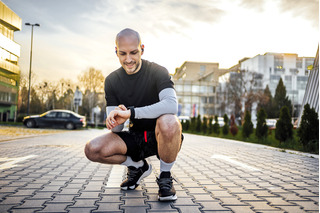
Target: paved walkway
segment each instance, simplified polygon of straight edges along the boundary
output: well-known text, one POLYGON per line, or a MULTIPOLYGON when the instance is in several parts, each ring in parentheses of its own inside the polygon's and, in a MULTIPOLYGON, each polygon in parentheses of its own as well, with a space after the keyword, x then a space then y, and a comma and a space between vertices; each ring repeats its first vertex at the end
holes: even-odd
POLYGON ((192 135, 185 135, 185 140, 181 151, 172 172, 177 182, 174 183, 177 191, 178 200, 174 202, 157 202, 157 195, 158 187, 154 179, 159 173, 159 161, 154 157, 148 158, 148 162, 153 165, 153 173, 143 181, 141 185, 134 191, 119 191, 119 185, 125 176, 125 168, 121 166, 104 165, 88 161, 84 156, 83 149, 85 142, 91 138, 106 132, 106 130, 83 130, 16 140, 0 143, 0 212, 103 212, 124 212, 128 213, 153 212, 188 212, 192 213, 203 212, 242 212, 246 213, 255 212, 295 212, 319 212, 319 161, 318 156, 287 152, 282 152, 272 148, 228 140, 192 135))

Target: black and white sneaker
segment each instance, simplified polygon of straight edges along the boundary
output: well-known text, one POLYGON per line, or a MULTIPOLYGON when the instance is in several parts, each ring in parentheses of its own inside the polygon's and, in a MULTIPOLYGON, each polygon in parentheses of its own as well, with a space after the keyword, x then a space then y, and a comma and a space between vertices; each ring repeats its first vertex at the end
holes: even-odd
POLYGON ((152 166, 147 163, 146 160, 143 160, 144 164, 142 167, 137 168, 130 166, 128 167, 127 178, 128 179, 124 180, 120 186, 122 190, 134 190, 140 183, 142 179, 150 175, 152 171, 152 166))
POLYGON ((159 187, 158 197, 159 201, 172 201, 177 200, 176 192, 174 187, 173 184, 173 179, 170 172, 161 172, 160 177, 161 178, 157 178, 157 183, 159 187))

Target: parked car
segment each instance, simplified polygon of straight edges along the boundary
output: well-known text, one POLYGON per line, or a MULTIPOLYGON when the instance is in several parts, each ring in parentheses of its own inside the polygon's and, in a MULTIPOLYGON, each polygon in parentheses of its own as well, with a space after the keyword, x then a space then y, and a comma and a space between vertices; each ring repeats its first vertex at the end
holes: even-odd
MULTIPOLYGON (((218 117, 218 123, 220 127, 223 127, 225 123, 224 122, 224 118, 222 117, 218 117)), ((215 124, 215 119, 213 119, 212 122, 212 124, 215 124)))
POLYGON ((63 127, 70 130, 75 129, 79 127, 85 127, 86 125, 86 120, 85 116, 82 116, 74 112, 67 110, 50 110, 40 115, 36 115, 28 116, 24 117, 23 122, 24 125, 29 128, 40 127, 63 127))
POLYGON ((277 120, 275 119, 266 119, 266 123, 269 129, 275 129, 276 127, 277 120))

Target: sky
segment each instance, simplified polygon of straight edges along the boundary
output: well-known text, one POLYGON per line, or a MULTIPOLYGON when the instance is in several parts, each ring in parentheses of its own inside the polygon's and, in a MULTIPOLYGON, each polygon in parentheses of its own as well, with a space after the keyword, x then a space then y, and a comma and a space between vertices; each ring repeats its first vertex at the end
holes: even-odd
POLYGON ((66 0, 1 0, 22 19, 22 30, 14 33, 15 41, 21 45, 21 54, 19 63, 22 74, 27 75, 29 71, 30 55, 31 27, 23 25, 27 22, 32 23, 39 23, 41 27, 34 27, 34 34, 32 71, 38 81, 57 81, 63 78, 77 81, 77 76, 91 67, 101 70, 104 77, 121 66, 115 53, 115 35, 124 28, 131 28, 139 32, 145 47, 143 58, 157 63, 167 68, 170 73, 174 73, 176 67, 180 67, 184 61, 217 62, 220 68, 229 68, 237 64, 239 60, 245 57, 251 57, 268 52, 289 53, 296 53, 300 56, 314 57, 319 43, 319 0, 205 0, 199 1, 189 0, 66 0))

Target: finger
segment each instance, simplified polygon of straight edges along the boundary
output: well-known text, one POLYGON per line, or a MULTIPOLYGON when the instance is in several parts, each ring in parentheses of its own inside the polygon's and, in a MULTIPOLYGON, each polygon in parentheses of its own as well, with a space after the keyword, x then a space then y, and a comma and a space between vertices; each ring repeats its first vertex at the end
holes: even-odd
POLYGON ((125 106, 123 105, 119 105, 118 107, 122 110, 127 110, 125 106))

